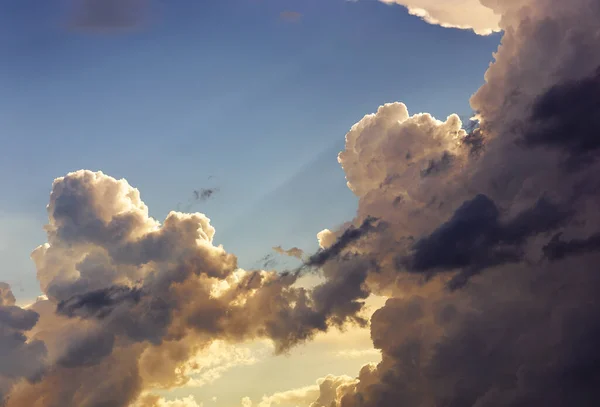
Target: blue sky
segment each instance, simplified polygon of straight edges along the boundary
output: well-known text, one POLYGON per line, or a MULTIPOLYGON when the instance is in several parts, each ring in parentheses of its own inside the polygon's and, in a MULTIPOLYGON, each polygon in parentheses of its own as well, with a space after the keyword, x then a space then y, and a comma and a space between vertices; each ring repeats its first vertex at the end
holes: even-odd
POLYGON ((346 130, 385 101, 404 101, 412 113, 427 111, 442 119, 452 112, 469 115, 468 97, 483 83, 483 74, 499 41, 499 35, 480 37, 470 32, 427 25, 401 8, 373 1, 315 0, 278 0, 158 1, 153 4, 153 23, 137 31, 97 33, 65 29, 65 2, 23 0, 0 2, 0 188, 0 253, 5 259, 1 278, 15 285, 15 294, 23 299, 35 296, 38 290, 34 269, 27 257, 30 251, 44 240, 45 207, 53 178, 81 168, 100 170, 115 177, 124 178, 139 189, 152 215, 162 220, 169 211, 189 201, 198 188, 219 187, 214 197, 192 208, 208 214, 217 230, 217 240, 240 257, 241 266, 251 267, 275 245, 316 248, 316 233, 353 217, 357 202, 347 189, 335 155, 342 149, 346 130), (279 15, 286 10, 303 14, 297 22, 283 21, 279 15))

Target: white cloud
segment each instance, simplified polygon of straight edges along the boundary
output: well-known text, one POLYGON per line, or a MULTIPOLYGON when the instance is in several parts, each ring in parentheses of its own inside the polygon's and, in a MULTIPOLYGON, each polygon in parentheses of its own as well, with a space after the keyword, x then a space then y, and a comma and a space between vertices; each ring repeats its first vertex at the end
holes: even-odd
MULTIPOLYGON (((280 405, 294 405, 300 407, 329 407, 335 402, 339 402, 339 398, 343 393, 338 391, 344 388, 355 384, 356 380, 348 376, 339 376, 329 375, 317 380, 316 384, 286 391, 278 392, 268 396, 263 396, 257 407, 270 407, 280 405)), ((252 407, 250 399, 246 397, 247 404, 242 403, 243 407, 252 407)))
POLYGON ((276 393, 269 396, 264 396, 258 405, 258 407, 270 407, 274 405, 289 404, 303 406, 307 406, 319 396, 319 385, 313 385, 276 393))
POLYGON ((487 35, 493 32, 500 30, 499 26, 500 16, 496 14, 489 8, 481 4, 479 0, 379 0, 388 4, 398 4, 407 8, 410 14, 420 17, 424 20, 429 23, 451 28, 470 29, 481 35, 487 35))
POLYGON ((265 341, 258 343, 258 346, 244 345, 232 345, 220 340, 216 340, 209 347, 199 353, 186 364, 187 374, 190 378, 187 385, 191 387, 200 387, 212 383, 221 377, 227 371, 237 366, 247 366, 255 364, 263 357, 273 351, 273 347, 269 342, 265 341))

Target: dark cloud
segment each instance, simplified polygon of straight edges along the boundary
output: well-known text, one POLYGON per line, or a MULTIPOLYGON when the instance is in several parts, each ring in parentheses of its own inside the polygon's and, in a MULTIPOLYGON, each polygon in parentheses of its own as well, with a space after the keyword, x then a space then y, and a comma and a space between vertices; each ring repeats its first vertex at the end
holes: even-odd
POLYGON ((201 188, 203 189, 193 191, 194 195, 194 199, 197 201, 204 201, 210 198, 216 193, 219 191, 219 188, 201 188))
POLYGON ((524 143, 529 146, 543 146, 561 148, 573 154, 585 154, 600 148, 600 90, 600 67, 594 75, 578 80, 562 83, 555 85, 536 99, 532 109, 530 125, 532 129, 524 135, 524 143))
POLYGON ((39 316, 36 312, 15 306, 0 306, 0 322, 4 326, 15 330, 24 331, 28 331, 34 327, 38 320, 39 316))
POLYGON ((66 316, 79 316, 92 317, 102 319, 110 315, 113 311, 115 307, 125 304, 133 305, 141 300, 142 292, 139 288, 132 288, 125 286, 112 286, 107 288, 92 291, 72 297, 68 300, 62 301, 57 304, 57 312, 66 316))
POLYGON ((562 233, 557 233, 543 248, 544 256, 548 259, 552 261, 560 260, 566 257, 582 254, 589 252, 600 251, 600 232, 586 238, 578 238, 567 240, 562 239, 562 233))
POLYGON ((106 357, 112 353, 115 342, 115 337, 113 333, 108 331, 91 331, 79 338, 72 340, 67 353, 61 356, 58 360, 58 365, 69 368, 85 366, 93 366, 98 364, 106 357))
POLYGON ((446 171, 451 167, 453 163, 454 157, 450 152, 445 151, 439 159, 435 160, 433 159, 429 161, 426 168, 421 171, 421 177, 426 177, 438 174, 446 171))
POLYGON ((44 342, 37 340, 29 340, 26 335, 37 323, 39 316, 36 312, 18 307, 14 305, 14 297, 8 284, 0 282, 0 402, 2 406, 13 385, 23 379, 33 382, 40 380, 44 373, 45 369, 46 348, 44 342))
POLYGON ((368 321, 359 315, 364 306, 364 300, 371 294, 365 283, 369 272, 373 271, 377 267, 369 258, 360 256, 349 256, 327 266, 324 271, 326 281, 313 290, 312 296, 316 309, 325 315, 329 315, 330 320, 337 326, 342 326, 348 320, 365 327, 368 321))
POLYGON ((561 277, 568 262, 559 267, 532 272, 522 268, 513 269, 512 273, 521 273, 518 279, 506 274, 507 270, 497 273, 493 280, 471 285, 457 293, 432 292, 429 297, 413 296, 391 299, 372 316, 371 329, 374 345, 382 351, 383 359, 375 369, 363 370, 359 376, 360 382, 354 390, 347 392, 340 405, 344 407, 382 407, 403 405, 420 406, 484 406, 489 407, 539 405, 558 407, 571 405, 594 406, 600 401, 600 394, 596 387, 600 382, 600 353, 594 345, 599 339, 600 302, 593 293, 600 281, 587 270, 578 270, 574 275, 561 277))
POLYGON ((508 263, 515 263, 521 261, 524 255, 522 245, 529 237, 554 230, 563 225, 572 214, 569 210, 563 209, 544 198, 540 199, 534 206, 521 212, 511 219, 501 221, 500 212, 495 203, 488 197, 481 194, 461 205, 450 219, 430 235, 419 240, 414 245, 411 256, 399 256, 398 265, 406 268, 410 271, 435 273, 441 270, 462 270, 451 282, 451 287, 457 288, 465 284, 469 278, 486 268, 508 263))
POLYGON ((316 253, 310 256, 308 260, 303 264, 307 267, 319 267, 324 265, 328 261, 339 256, 342 252, 352 244, 367 234, 375 230, 377 219, 372 217, 367 217, 359 227, 352 226, 345 230, 337 240, 330 246, 320 250, 316 253))

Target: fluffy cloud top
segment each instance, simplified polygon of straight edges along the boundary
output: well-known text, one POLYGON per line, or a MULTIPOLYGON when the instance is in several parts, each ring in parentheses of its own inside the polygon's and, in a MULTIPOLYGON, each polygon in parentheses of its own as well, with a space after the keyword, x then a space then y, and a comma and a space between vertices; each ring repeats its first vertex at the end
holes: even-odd
POLYGON ((491 8, 484 6, 484 1, 474 0, 379 0, 385 3, 392 4, 398 4, 407 8, 410 14, 421 17, 427 22, 431 24, 435 24, 450 28, 471 29, 477 33, 482 35, 486 35, 499 30, 500 16, 494 12, 491 8))

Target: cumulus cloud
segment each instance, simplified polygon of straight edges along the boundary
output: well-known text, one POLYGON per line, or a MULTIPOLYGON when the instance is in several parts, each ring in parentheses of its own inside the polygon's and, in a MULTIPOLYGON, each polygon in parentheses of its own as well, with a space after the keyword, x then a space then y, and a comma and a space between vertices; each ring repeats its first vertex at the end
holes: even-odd
POLYGON ((11 306, 15 304, 16 300, 9 285, 7 283, 1 282, 0 283, 0 306, 11 306))
MULTIPOLYGON (((370 328, 374 346, 382 352, 382 362, 361 368, 356 383, 345 388, 335 407, 433 406, 535 406, 598 405, 599 353, 593 344, 598 341, 600 304, 595 293, 600 286, 596 268, 600 259, 598 173, 600 169, 596 126, 598 49, 594 44, 600 34, 596 23, 600 10, 596 1, 513 0, 509 1, 481 0, 501 17, 499 24, 505 33, 495 61, 486 73, 486 82, 472 98, 480 126, 470 134, 448 132, 440 121, 427 120, 422 132, 399 131, 410 118, 402 105, 386 105, 354 126, 346 137, 346 149, 339 155, 350 187, 360 199, 357 220, 369 213, 387 222, 386 232, 363 240, 356 253, 373 259, 378 263, 363 284, 371 291, 385 291, 392 298, 371 317, 370 328), (483 147, 477 156, 463 151, 474 134, 483 147), (402 164, 407 150, 419 152, 416 169, 402 164), (459 140, 453 151, 442 143, 431 143, 441 133, 441 140, 459 140), (400 180, 388 194, 386 179, 400 180), (454 167, 445 151, 461 163, 454 167), (409 135, 419 134, 411 149, 409 135), (429 174, 442 180, 429 184, 429 174), (431 160, 422 153, 436 154, 431 160)), ((341 232, 326 231, 319 236, 324 243, 341 232)))
POLYGON ((35 382, 39 380, 44 371, 46 352, 46 347, 42 341, 35 340, 31 341, 27 339, 27 334, 37 323, 39 316, 35 311, 25 309, 15 306, 15 298, 8 284, 0 282, 0 358, 1 362, 0 367, 0 403, 6 398, 14 384, 24 379, 30 382, 35 382))
POLYGON ((486 35, 499 30, 500 16, 494 12, 494 10, 486 6, 484 2, 479 0, 446 0, 442 1, 436 0, 379 0, 388 4, 398 4, 407 8, 410 14, 420 17, 428 23, 450 28, 471 29, 481 35, 486 35))
POLYGON ((42 359, 45 344, 48 354, 43 375, 10 366, 11 374, 31 378, 31 383, 19 382, 7 400, 7 406, 35 405, 33 400, 43 400, 50 405, 75 406, 101 405, 126 406, 136 401, 144 390, 189 385, 199 386, 217 379, 222 372, 235 365, 255 363, 255 355, 245 348, 227 348, 229 352, 214 347, 262 338, 273 342, 275 352, 281 353, 329 328, 359 321, 343 303, 354 299, 346 297, 332 302, 323 294, 340 287, 337 281, 321 283, 311 291, 295 285, 299 274, 238 269, 236 257, 213 243, 215 231, 205 214, 170 212, 162 224, 150 217, 138 191, 123 180, 117 180, 100 172, 78 171, 54 180, 48 207, 47 242, 32 252, 40 285, 47 298, 38 300, 28 311, 13 307, 14 298, 6 286, 2 284, 2 307, 0 314, 8 329, 19 330, 18 342, 2 346, 16 357, 30 357, 19 352, 29 352, 33 362, 42 359), (104 374, 113 378, 97 386, 104 374), (20 333, 31 330, 32 341, 20 333))
MULTIPOLYGON (((356 380, 348 376, 339 376, 329 375, 317 380, 316 384, 295 389, 279 392, 269 395, 263 396, 261 400, 257 405, 259 407, 270 407, 280 405, 293 405, 311 407, 329 407, 339 401, 338 396, 343 393, 339 391, 347 386, 354 384, 356 380)), ((251 407, 254 403, 246 396, 242 401, 242 407, 251 407)))

